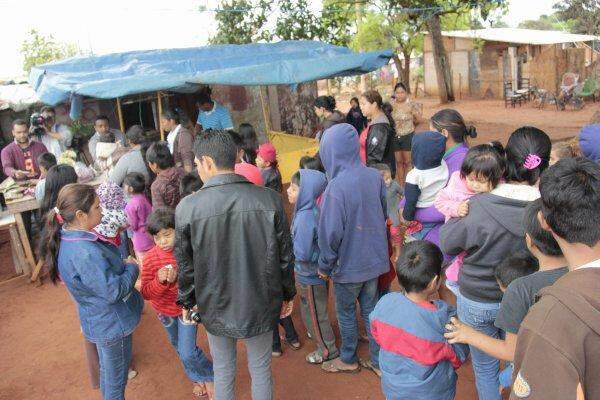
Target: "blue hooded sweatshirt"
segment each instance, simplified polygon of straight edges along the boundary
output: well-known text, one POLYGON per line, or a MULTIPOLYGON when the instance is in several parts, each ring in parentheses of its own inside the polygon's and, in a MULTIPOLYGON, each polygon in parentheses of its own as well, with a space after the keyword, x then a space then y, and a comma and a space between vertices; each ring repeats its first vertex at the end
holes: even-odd
POLYGON ((376 170, 365 166, 361 163, 359 155, 359 140, 357 132, 351 125, 343 123, 327 129, 320 146, 320 156, 329 181, 322 200, 318 231, 318 242, 320 250, 319 263, 319 270, 332 278, 335 283, 354 283, 365 282, 389 271, 388 242, 386 222, 387 217, 386 188, 381 174, 376 170))
POLYGON ((327 185, 326 175, 321 172, 313 170, 300 169, 300 187, 298 197, 295 206, 295 214, 292 226, 293 243, 295 259, 295 266, 296 278, 299 283, 305 285, 317 285, 326 283, 317 276, 319 251, 317 236, 317 232, 319 213, 317 202, 317 198, 322 195, 327 185))
POLYGON ((600 163, 600 124, 596 124, 594 125, 590 125, 583 127, 579 135, 579 144, 583 155, 587 158, 597 163, 600 163))

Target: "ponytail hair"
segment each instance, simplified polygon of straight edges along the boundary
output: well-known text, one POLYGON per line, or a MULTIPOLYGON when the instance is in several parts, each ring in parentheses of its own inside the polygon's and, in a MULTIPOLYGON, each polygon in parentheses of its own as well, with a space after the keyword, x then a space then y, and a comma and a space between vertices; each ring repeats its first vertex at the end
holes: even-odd
POLYGON ((467 138, 477 138, 477 131, 475 127, 466 125, 464 119, 460 113, 453 109, 443 109, 434 114, 431 118, 431 122, 434 128, 439 132, 445 129, 452 138, 455 143, 464 143, 467 138))
POLYGON ((90 185, 73 183, 65 186, 60 190, 55 207, 49 210, 45 217, 40 243, 39 255, 44 267, 48 270, 51 281, 54 283, 59 279, 59 274, 57 260, 60 247, 61 235, 61 229, 63 224, 69 224, 75 221, 77 211, 89 212, 97 196, 94 188, 90 185))
POLYGON ((513 132, 509 138, 506 148, 506 170, 505 177, 507 181, 520 182, 525 182, 532 186, 538 181, 542 173, 549 165, 550 156, 552 145, 549 137, 545 132, 537 128, 529 126, 524 126, 513 132))
POLYGON ((395 121, 393 118, 392 114, 393 110, 393 106, 388 102, 386 102, 382 104, 381 109, 387 118, 390 125, 395 132, 395 121))

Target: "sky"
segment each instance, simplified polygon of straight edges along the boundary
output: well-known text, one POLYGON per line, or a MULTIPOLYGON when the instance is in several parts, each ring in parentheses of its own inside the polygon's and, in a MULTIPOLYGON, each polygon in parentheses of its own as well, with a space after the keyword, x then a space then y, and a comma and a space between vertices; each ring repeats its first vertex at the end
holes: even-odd
MULTIPOLYGON (((34 0, 0 0, 0 78, 6 78, 23 76, 20 49, 21 44, 31 29, 35 29, 43 35, 53 35, 56 40, 73 43, 87 53, 100 54, 135 50, 200 46, 206 44, 216 28, 213 10, 218 7, 218 0, 103 0, 99 2, 68 0, 56 0, 41 3, 34 0), (206 7, 209 11, 198 12, 200 6, 206 7)), ((538 18, 541 14, 550 14, 555 0, 510 0, 508 14, 502 18, 511 26, 516 26, 522 20, 538 18)))

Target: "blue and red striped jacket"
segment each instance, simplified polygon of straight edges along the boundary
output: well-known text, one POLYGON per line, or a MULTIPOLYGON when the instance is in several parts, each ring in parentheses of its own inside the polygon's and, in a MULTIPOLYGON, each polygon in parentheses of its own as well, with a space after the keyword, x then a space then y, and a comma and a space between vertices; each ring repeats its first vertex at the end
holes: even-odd
POLYGON ((451 317, 456 315, 455 309, 442 301, 438 301, 416 304, 401 293, 395 292, 386 295, 380 299, 370 317, 371 331, 374 338, 381 348, 379 358, 382 375, 382 388, 387 400, 408 399, 435 400, 450 400, 455 398, 457 375, 455 371, 468 358, 468 345, 449 345, 444 337, 445 326, 451 317))

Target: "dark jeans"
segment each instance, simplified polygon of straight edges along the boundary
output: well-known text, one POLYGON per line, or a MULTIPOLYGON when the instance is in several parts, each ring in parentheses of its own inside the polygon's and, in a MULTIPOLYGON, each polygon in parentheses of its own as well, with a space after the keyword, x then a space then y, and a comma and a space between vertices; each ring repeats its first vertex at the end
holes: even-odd
POLYGON ((335 337, 328 315, 328 284, 320 285, 300 285, 301 303, 301 310, 305 326, 312 337, 316 341, 318 353, 325 359, 338 358, 339 352, 336 346, 335 337))
POLYGON ((213 381, 213 368, 212 363, 196 345, 197 331, 197 324, 192 324, 184 323, 180 317, 171 317, 159 314, 158 317, 167 332, 170 342, 177 352, 182 363, 187 376, 191 381, 200 383, 213 381))
POLYGON ((132 353, 132 334, 125 337, 115 340, 109 342, 97 343, 97 347, 100 364, 100 387, 104 400, 125 400, 124 394, 128 377, 128 369, 130 364, 132 353))
POLYGON ((372 365, 379 369, 378 359, 379 353, 379 346, 372 337, 369 321, 369 315, 373 311, 378 300, 378 277, 365 282, 355 283, 334 283, 337 316, 342 342, 340 353, 341 360, 345 363, 352 364, 358 361, 357 353, 358 339, 358 326, 356 312, 356 300, 359 302, 361 315, 364 322, 369 340, 369 346, 372 365))
POLYGON ((298 335, 293 324, 291 316, 287 317, 279 320, 275 326, 273 332, 273 341, 272 350, 280 352, 281 350, 281 342, 278 325, 280 325, 284 328, 286 341, 289 343, 293 343, 298 342, 298 335))

